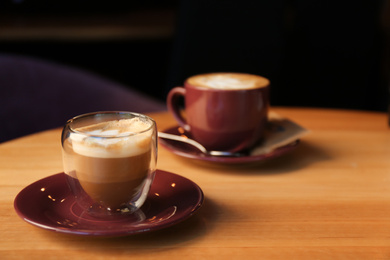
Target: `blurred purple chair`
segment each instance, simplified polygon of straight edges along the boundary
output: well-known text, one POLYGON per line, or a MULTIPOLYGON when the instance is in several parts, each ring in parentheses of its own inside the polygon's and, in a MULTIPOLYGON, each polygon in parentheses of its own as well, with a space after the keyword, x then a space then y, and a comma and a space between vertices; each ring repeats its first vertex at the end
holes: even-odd
POLYGON ((32 133, 61 126, 70 118, 76 115, 90 112, 107 110, 128 111, 143 113, 161 111, 166 110, 165 104, 124 86, 88 72, 47 61, 29 57, 4 54, 0 56, 0 143, 9 140, 32 133))

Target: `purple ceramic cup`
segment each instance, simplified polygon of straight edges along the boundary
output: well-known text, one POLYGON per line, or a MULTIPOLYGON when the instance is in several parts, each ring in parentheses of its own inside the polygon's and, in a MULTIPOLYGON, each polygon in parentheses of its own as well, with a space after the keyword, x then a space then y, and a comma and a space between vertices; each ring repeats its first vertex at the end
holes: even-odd
POLYGON ((167 103, 168 109, 172 114, 180 126, 194 139, 203 145, 208 150, 228 151, 235 152, 249 149, 262 140, 267 122, 267 117, 269 106, 269 91, 270 81, 263 77, 251 74, 237 73, 210 73, 191 77, 186 80, 183 87, 176 87, 171 90, 167 97, 167 103), (181 112, 181 102, 184 96, 185 104, 185 117, 181 112))

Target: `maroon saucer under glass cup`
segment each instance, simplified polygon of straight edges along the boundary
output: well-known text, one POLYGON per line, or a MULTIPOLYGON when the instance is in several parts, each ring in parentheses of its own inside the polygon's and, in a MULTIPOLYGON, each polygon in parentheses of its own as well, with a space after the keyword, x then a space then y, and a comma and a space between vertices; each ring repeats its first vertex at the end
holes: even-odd
POLYGON ((197 184, 186 178, 176 174, 156 169, 157 157, 157 132, 154 120, 144 115, 130 112, 108 112, 86 114, 74 117, 67 122, 62 131, 62 145, 64 172, 52 175, 39 180, 29 185, 19 192, 14 201, 14 207, 18 215, 25 221, 40 228, 61 233, 88 236, 110 237, 125 236, 153 231, 169 227, 185 220, 193 215, 201 208, 204 198, 203 192, 197 184))
POLYGON ((157 158, 157 132, 154 120, 144 115, 130 112, 96 112, 75 117, 69 120, 63 129, 62 136, 62 144, 64 171, 71 191, 78 205, 89 215, 101 218, 109 218, 136 213, 146 200, 155 175, 157 158))
POLYGON ((179 125, 187 135, 200 143, 208 150, 237 152, 251 149, 263 139, 266 125, 268 120, 267 116, 269 108, 269 93, 270 81, 266 78, 256 75, 241 73, 210 73, 191 76, 184 83, 184 87, 176 87, 171 90, 167 97, 167 103, 168 109, 174 117, 179 125), (181 105, 183 98, 185 107, 183 113, 181 105))

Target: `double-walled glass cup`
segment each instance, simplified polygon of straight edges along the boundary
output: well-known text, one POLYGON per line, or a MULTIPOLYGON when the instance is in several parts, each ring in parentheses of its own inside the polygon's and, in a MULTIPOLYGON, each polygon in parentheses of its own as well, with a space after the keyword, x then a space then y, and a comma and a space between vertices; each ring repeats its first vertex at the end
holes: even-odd
POLYGON ((135 213, 143 205, 155 175, 157 156, 157 132, 154 120, 144 115, 130 112, 97 112, 78 116, 67 121, 62 133, 62 145, 64 170, 67 175, 68 183, 77 203, 87 212, 94 216, 109 216, 135 213))

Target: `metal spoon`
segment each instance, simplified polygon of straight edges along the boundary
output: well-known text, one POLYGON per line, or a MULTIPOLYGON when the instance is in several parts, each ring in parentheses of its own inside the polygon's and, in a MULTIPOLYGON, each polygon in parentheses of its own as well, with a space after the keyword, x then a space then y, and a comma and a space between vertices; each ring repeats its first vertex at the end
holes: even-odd
POLYGON ((195 147, 203 153, 209 155, 214 156, 218 156, 235 157, 242 156, 242 154, 238 153, 231 152, 225 151, 209 151, 203 146, 199 143, 185 136, 180 136, 166 133, 158 132, 158 137, 178 141, 187 143, 195 147))

